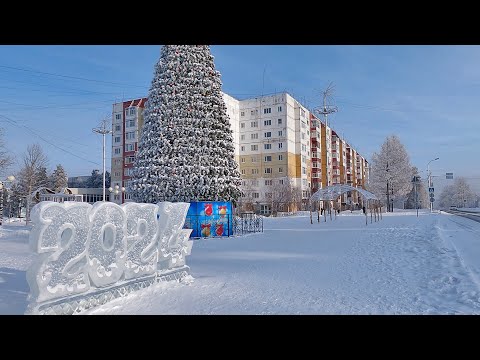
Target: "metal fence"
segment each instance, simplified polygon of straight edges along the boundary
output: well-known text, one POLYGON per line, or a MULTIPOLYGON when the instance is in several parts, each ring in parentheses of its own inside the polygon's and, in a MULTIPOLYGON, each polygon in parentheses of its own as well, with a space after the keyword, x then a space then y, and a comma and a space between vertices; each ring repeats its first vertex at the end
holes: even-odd
POLYGON ((241 213, 236 216, 226 215, 220 219, 212 220, 214 221, 208 220, 204 215, 187 215, 184 228, 193 229, 191 237, 197 239, 201 238, 218 237, 240 236, 245 234, 263 232, 263 217, 257 215, 253 213, 241 213))
POLYGON ((254 213, 240 213, 239 216, 235 216, 233 220, 233 231, 234 235, 242 235, 252 233, 263 232, 263 217, 259 216, 254 213))

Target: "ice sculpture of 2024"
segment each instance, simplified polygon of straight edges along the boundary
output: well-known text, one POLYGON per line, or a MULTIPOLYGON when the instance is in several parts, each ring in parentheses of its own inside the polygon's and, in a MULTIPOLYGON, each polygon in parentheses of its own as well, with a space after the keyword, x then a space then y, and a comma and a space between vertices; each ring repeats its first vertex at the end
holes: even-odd
POLYGON ((127 203, 120 206, 111 202, 99 202, 93 205, 73 202, 60 203, 45 201, 34 206, 31 213, 32 227, 29 239, 31 250, 39 255, 27 272, 27 280, 30 287, 28 314, 68 314, 77 313, 104 303, 112 299, 160 281, 175 279, 180 280, 190 273, 185 263, 185 257, 191 253, 192 242, 189 237, 192 230, 183 228, 189 204, 164 202, 152 204, 127 203))

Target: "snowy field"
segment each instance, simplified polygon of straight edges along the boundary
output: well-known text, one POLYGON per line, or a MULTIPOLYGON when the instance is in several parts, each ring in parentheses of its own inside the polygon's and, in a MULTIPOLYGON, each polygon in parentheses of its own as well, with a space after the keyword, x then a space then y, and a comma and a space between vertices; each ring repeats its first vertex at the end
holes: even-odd
MULTIPOLYGON (((188 285, 175 283, 158 284, 89 311, 92 314, 480 314, 480 223, 450 214, 421 211, 419 218, 413 211, 395 210, 394 214, 383 214, 382 221, 365 224, 365 217, 359 213, 345 212, 332 221, 310 223, 309 216, 265 218, 265 233, 238 237, 195 241, 191 255, 187 260, 194 280, 188 285)), ((25 271, 33 258, 27 247, 28 229, 18 221, 0 227, 0 314, 21 314, 26 310, 28 286, 25 279, 25 271)))

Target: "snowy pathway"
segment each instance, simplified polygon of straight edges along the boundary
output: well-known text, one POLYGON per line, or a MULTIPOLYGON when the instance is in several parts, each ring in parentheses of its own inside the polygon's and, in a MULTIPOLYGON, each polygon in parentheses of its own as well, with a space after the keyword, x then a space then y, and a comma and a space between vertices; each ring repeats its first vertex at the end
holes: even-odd
MULTIPOLYGON (((89 312, 95 314, 480 314, 480 223, 452 215, 423 213, 417 218, 413 213, 399 212, 383 216, 383 221, 365 224, 364 217, 346 212, 333 221, 310 224, 308 217, 265 219, 265 233, 236 238, 200 240, 195 242, 188 262, 195 280, 187 286, 174 283, 157 285, 113 301, 89 312)), ((23 227, 6 226, 0 229, 0 314, 23 313, 26 307, 26 296, 28 289, 25 279, 25 271, 32 259, 27 247, 28 231, 23 227)))

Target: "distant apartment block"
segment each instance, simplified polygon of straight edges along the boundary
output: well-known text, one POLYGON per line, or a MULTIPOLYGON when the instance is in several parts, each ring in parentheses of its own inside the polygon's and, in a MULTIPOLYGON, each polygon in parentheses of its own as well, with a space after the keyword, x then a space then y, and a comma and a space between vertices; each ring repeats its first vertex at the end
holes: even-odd
MULTIPOLYGON (((365 187, 368 171, 368 162, 360 155, 333 130, 289 94, 285 92, 243 100, 238 100, 227 94, 223 94, 227 113, 230 121, 235 149, 235 159, 238 163, 242 181, 243 195, 238 204, 246 211, 253 211, 268 215, 273 211, 286 211, 296 209, 306 209, 310 195, 319 189, 334 184, 348 184, 358 187, 365 187), (281 194, 290 191, 288 196, 281 194)), ((138 140, 143 123, 143 111, 147 98, 124 101, 113 105, 112 161, 111 184, 128 187, 138 140)), ((111 200, 120 203, 130 200, 128 192, 122 195, 111 196, 111 200)))
MULTIPOLYGON (((111 186, 128 187, 133 168, 134 157, 138 148, 138 141, 143 123, 143 112, 147 98, 141 98, 117 103, 113 105, 112 120, 112 147, 111 170, 111 186)), ((120 204, 130 200, 132 196, 127 192, 110 196, 110 201, 120 204)))

